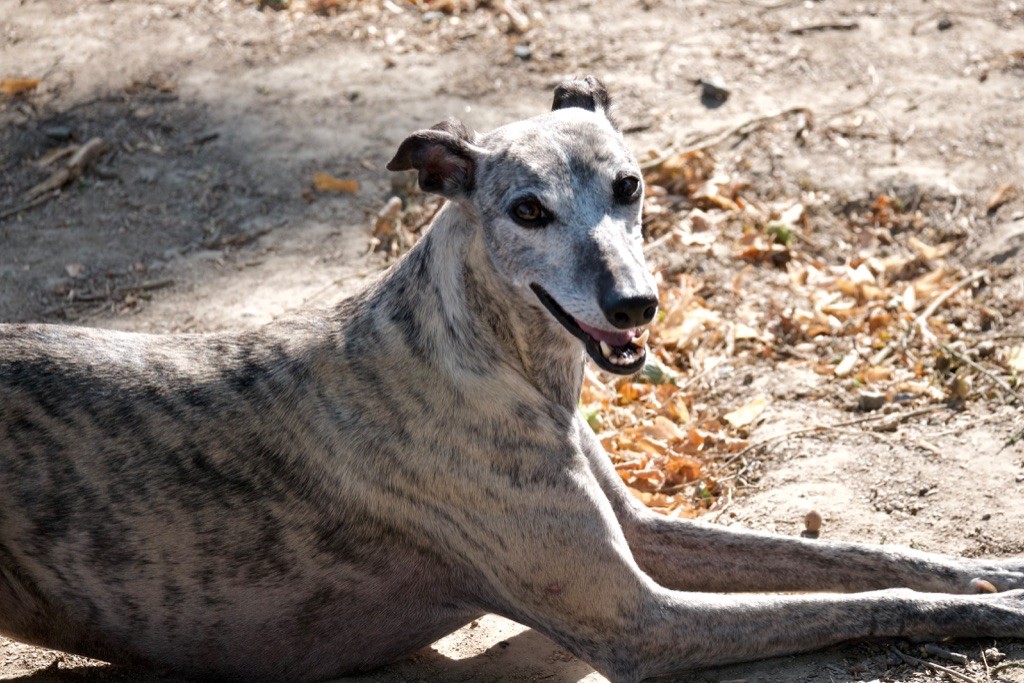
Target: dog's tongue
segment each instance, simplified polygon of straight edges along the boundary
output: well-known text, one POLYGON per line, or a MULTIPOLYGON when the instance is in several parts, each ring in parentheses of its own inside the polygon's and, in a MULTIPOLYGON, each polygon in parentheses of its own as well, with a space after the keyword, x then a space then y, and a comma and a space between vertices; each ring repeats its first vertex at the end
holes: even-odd
POLYGON ((582 330, 597 341, 603 341, 613 347, 621 347, 631 342, 638 332, 638 329, 630 329, 618 332, 611 332, 591 327, 578 320, 576 322, 582 330))

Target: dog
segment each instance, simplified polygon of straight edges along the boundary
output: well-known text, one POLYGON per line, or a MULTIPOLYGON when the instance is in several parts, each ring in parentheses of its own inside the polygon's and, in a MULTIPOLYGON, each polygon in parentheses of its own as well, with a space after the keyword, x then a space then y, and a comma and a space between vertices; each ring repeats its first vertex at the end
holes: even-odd
POLYGON ((586 357, 606 371, 627 375, 641 369, 658 297, 641 248, 642 174, 608 113, 610 99, 600 81, 588 76, 559 85, 551 112, 479 135, 452 119, 404 139, 388 169, 416 169, 421 189, 448 198, 428 233, 368 290, 330 309, 283 319, 251 332, 154 336, 63 326, 0 326, 0 632, 11 638, 134 667, 151 667, 192 677, 243 680, 317 680, 372 668, 403 657, 490 611, 544 633, 615 682, 815 649, 852 638, 898 636, 1024 637, 1024 558, 994 561, 945 557, 897 547, 811 541, 664 517, 649 511, 628 493, 577 408, 586 357))

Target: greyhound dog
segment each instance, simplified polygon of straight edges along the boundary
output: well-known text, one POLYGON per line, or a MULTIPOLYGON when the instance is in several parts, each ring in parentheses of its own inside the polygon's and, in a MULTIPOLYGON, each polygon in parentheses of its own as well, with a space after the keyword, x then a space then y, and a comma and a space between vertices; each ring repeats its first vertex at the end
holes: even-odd
POLYGON ((661 517, 633 500, 577 409, 586 356, 609 373, 632 374, 646 361, 646 327, 657 311, 656 291, 641 249, 642 173, 607 114, 608 96, 591 76, 558 86, 552 112, 478 136, 453 119, 404 140, 388 168, 417 170, 421 187, 450 199, 422 241, 369 289, 335 307, 234 334, 152 336, 60 326, 0 326, 0 634, 117 663, 220 679, 315 680, 374 667, 411 653, 489 611, 542 631, 614 682, 800 651, 868 636, 1024 636, 1024 559, 985 561, 931 555, 903 548, 811 541, 661 517))

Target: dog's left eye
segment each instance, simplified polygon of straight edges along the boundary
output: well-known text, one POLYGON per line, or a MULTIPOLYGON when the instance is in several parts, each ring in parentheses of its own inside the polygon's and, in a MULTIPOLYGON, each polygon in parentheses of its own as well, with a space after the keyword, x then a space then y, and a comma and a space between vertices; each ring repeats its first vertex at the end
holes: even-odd
POLYGON ((525 227, 542 227, 551 221, 552 216, 536 198, 528 198, 519 201, 512 208, 511 215, 516 222, 525 227))
POLYGON ((640 179, 634 176, 624 176, 614 181, 613 190, 616 201, 625 204, 634 202, 639 196, 641 185, 640 179))

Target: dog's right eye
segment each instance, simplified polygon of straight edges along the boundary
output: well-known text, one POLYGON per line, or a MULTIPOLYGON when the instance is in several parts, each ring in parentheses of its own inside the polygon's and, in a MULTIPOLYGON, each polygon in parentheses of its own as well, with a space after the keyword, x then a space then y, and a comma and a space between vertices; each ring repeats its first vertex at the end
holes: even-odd
POLYGON ((525 227, 542 227, 551 221, 552 216, 536 198, 528 198, 518 201, 513 207, 511 213, 513 219, 519 224, 525 227))

